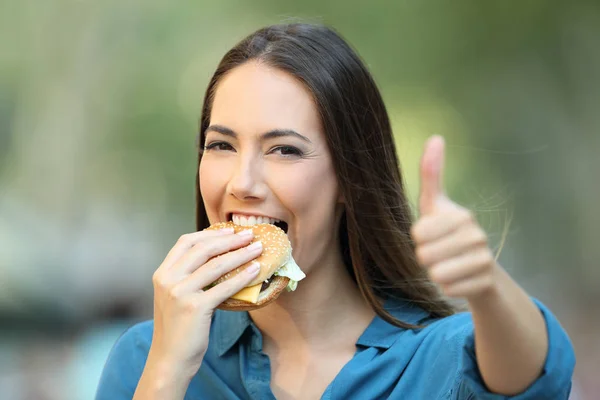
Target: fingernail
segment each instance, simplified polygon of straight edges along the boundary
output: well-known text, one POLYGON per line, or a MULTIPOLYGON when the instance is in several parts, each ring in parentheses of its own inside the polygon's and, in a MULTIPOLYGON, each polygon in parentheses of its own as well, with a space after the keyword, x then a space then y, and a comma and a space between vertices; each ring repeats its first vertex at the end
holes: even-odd
POLYGON ((248 246, 247 247, 248 250, 251 251, 257 250, 262 248, 262 243, 259 241, 253 243, 248 246))
POLYGON ((224 228, 219 230, 219 232, 224 233, 232 233, 234 232, 234 228, 230 227, 228 228, 224 228))
POLYGON ((244 236, 248 236, 253 234, 253 230, 251 229, 247 229, 242 231, 241 231, 237 233, 237 235, 244 236))
POLYGON ((250 266, 246 268, 246 272, 250 275, 255 275, 260 269, 260 265, 258 262, 254 261, 255 262, 252 262, 250 266))

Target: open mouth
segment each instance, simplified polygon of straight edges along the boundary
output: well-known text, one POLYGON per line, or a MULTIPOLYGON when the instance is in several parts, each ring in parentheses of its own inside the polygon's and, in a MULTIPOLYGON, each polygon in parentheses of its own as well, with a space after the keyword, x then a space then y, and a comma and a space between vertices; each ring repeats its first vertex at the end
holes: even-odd
POLYGON ((227 213, 227 220, 237 225, 244 226, 250 226, 258 224, 267 223, 275 225, 281 229, 287 234, 288 230, 288 226, 287 222, 272 218, 268 217, 256 216, 245 216, 235 215, 232 213, 227 213))

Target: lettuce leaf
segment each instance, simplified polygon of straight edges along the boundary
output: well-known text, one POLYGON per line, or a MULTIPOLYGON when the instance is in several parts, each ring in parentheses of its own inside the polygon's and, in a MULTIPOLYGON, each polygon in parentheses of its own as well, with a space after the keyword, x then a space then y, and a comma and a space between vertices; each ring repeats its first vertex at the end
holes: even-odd
POLYGON ((279 276, 284 276, 290 279, 288 284, 286 288, 288 292, 289 291, 294 291, 297 287, 297 282, 307 277, 297 264, 291 255, 290 256, 289 261, 276 271, 275 271, 274 275, 279 276))

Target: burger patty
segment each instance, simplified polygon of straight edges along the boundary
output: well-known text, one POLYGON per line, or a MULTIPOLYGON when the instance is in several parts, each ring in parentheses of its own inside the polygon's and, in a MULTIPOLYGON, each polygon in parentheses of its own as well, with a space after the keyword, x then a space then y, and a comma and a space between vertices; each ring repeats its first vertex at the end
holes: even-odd
POLYGON ((263 282, 261 287, 260 291, 263 291, 267 289, 271 282, 270 278, 269 280, 268 278, 267 280, 263 282))

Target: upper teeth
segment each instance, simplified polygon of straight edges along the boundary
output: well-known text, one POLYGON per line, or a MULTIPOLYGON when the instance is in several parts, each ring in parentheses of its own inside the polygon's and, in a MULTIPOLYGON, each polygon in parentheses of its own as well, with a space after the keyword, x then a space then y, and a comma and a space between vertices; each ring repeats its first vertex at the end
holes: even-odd
POLYGON ((233 214, 232 216, 232 220, 234 224, 242 226, 250 226, 258 224, 268 223, 269 224, 273 224, 281 221, 276 219, 262 216, 248 216, 233 214))

